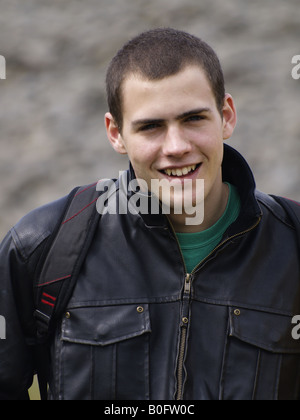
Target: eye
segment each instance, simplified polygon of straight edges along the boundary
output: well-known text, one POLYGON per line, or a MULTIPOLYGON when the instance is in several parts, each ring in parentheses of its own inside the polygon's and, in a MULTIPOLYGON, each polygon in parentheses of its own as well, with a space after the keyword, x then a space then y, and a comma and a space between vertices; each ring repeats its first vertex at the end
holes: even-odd
POLYGON ((151 131, 156 129, 160 127, 161 126, 157 123, 149 123, 151 124, 147 124, 141 127, 140 127, 139 131, 145 132, 147 131, 151 131))
POLYGON ((202 115, 194 115, 189 117, 184 121, 189 122, 198 122, 205 119, 206 118, 202 115))

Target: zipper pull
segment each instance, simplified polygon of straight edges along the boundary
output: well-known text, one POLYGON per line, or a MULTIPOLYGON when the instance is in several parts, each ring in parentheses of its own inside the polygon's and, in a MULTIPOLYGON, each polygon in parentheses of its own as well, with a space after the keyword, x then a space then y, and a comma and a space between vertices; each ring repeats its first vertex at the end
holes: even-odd
POLYGON ((184 289, 184 293, 189 295, 191 290, 191 274, 187 273, 185 279, 184 289))

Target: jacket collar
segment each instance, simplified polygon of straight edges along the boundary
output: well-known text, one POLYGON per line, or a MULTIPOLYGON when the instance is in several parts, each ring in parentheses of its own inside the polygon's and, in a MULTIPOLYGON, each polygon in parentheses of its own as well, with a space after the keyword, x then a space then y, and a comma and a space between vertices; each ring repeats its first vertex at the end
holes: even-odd
POLYGON ((241 209, 239 217, 229 230, 232 235, 237 231, 248 229, 262 214, 262 212, 255 195, 256 185, 253 174, 248 164, 242 155, 232 147, 224 143, 224 155, 222 169, 223 180, 232 184, 237 188, 241 202, 241 209))
MULTIPOLYGON (((224 156, 222 166, 222 172, 223 180, 232 184, 237 188, 241 202, 241 209, 240 214, 236 222, 229 229, 230 234, 249 228, 262 214, 261 209, 255 196, 256 185, 253 174, 248 164, 242 155, 232 147, 224 143, 224 156)), ((145 224, 149 227, 168 227, 168 219, 161 213, 159 214, 141 214, 145 224)), ((130 162, 128 181, 135 179, 135 174, 132 166, 130 162)), ((151 199, 151 195, 149 195, 149 200, 151 199)))

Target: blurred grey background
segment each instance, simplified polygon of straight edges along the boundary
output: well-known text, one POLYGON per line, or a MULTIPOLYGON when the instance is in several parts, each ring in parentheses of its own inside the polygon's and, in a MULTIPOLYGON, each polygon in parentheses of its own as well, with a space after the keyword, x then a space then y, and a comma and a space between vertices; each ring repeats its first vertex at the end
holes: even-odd
POLYGON ((245 155, 255 174, 258 188, 266 192, 280 194, 300 201, 300 81, 292 78, 292 56, 300 54, 300 0, 76 0, 0 0, 0 54, 7 58, 6 80, 0 80, 0 175, 1 183, 0 206, 0 236, 2 237, 19 218, 32 209, 68 193, 74 186, 96 181, 102 177, 114 177, 128 166, 127 159, 116 154, 108 143, 104 129, 103 117, 106 110, 104 78, 107 66, 111 58, 126 41, 140 32, 154 27, 170 26, 185 30, 201 37, 214 47, 223 63, 227 89, 235 98, 238 111, 238 126, 230 143, 245 155))

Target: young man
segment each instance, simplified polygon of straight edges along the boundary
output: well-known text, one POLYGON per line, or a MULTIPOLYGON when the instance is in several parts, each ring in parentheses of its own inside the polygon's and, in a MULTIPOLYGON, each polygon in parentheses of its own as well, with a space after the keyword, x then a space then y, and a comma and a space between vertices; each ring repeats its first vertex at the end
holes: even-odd
MULTIPOLYGON (((298 240, 300 208, 296 202, 282 202, 256 191, 252 172, 242 156, 223 142, 234 133, 236 114, 233 98, 225 93, 223 75, 217 56, 207 44, 192 35, 172 29, 157 29, 141 34, 124 46, 112 60, 107 73, 107 88, 109 111, 105 116, 108 137, 115 151, 129 156, 130 168, 116 181, 106 185, 104 207, 81 265, 71 297, 66 304, 65 311, 54 326, 49 344, 49 399, 145 399, 158 400, 181 399, 300 399, 300 343, 292 333, 294 316, 300 313, 300 272, 298 240), (159 211, 138 211, 144 198, 151 201, 154 196, 159 199, 159 211), (112 211, 113 203, 122 203, 122 211, 112 211)), ((0 287, 0 311, 6 321, 6 339, 0 341, 0 398, 25 399, 34 374, 37 319, 46 321, 48 316, 35 309, 33 289, 39 267, 54 270, 67 264, 73 257, 69 249, 76 250, 76 231, 66 239, 59 258, 53 259, 47 249, 48 239, 61 219, 64 227, 74 220, 79 232, 85 212, 96 204, 95 200, 84 201, 84 195, 93 188, 85 187, 75 195, 82 201, 76 212, 62 217, 67 198, 63 198, 29 214, 14 227, 3 241, 0 251, 1 282, 0 287)), ((43 280, 38 285, 59 285, 72 275, 62 271, 43 280)), ((59 298, 44 292, 41 300, 46 308, 55 307, 59 298)))

